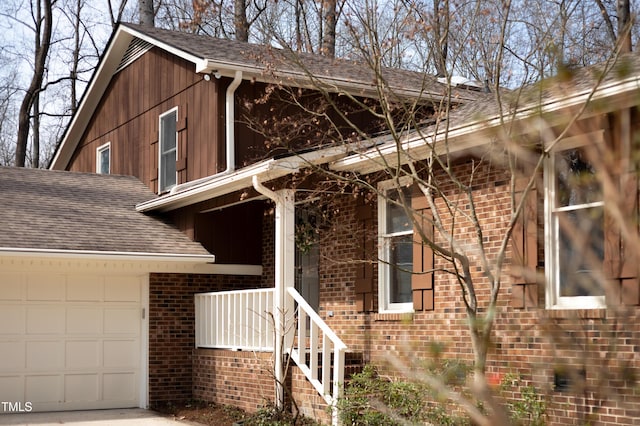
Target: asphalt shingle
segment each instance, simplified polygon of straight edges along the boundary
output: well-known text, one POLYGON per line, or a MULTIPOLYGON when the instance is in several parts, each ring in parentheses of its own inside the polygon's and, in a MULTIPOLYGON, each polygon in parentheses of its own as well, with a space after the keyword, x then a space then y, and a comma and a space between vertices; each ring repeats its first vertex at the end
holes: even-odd
MULTIPOLYGON (((226 39, 215 38, 210 36, 174 31, 128 23, 121 24, 197 58, 212 60, 216 62, 260 69, 265 75, 283 73, 294 73, 313 76, 320 79, 332 79, 354 85, 354 92, 357 85, 373 87, 375 83, 375 75, 372 67, 362 62, 314 54, 294 52, 269 46, 254 44, 226 39)), ((381 74, 389 88, 400 91, 408 91, 438 100, 447 93, 447 85, 440 82, 434 75, 402 69, 382 67, 381 74)), ((452 94, 452 101, 472 100, 482 96, 478 91, 454 88, 452 94)))
POLYGON ((191 241, 188 237, 162 218, 139 213, 135 209, 135 205, 156 196, 135 177, 6 167, 0 167, 0 214, 3 230, 0 234, 0 247, 3 248, 137 253, 148 253, 168 255, 210 255, 199 243, 191 241))

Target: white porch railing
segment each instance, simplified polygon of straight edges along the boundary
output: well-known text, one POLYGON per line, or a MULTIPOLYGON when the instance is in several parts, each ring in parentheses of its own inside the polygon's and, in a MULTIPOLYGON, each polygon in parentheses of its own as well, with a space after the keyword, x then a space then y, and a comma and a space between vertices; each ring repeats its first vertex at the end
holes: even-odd
MULTIPOLYGON (((231 291, 195 294, 196 347, 205 348, 218 348, 260 351, 273 351, 274 338, 273 319, 275 288, 266 289, 231 291)), ((332 408, 332 424, 338 425, 337 402, 344 384, 345 356, 346 346, 341 340, 294 288, 289 287, 287 295, 297 303, 297 342, 286 350, 290 350, 290 356, 317 391, 332 408)), ((290 335, 285 341, 292 342, 294 336, 290 335)))
POLYGON ((337 402, 341 394, 341 389, 344 384, 345 356, 346 346, 342 341, 331 329, 295 289, 290 287, 287 293, 297 302, 297 342, 290 354, 293 360, 318 392, 332 408, 333 425, 338 423, 337 402), (322 366, 322 377, 318 377, 319 367, 322 366), (307 337, 307 317, 310 323, 307 337), (331 374, 333 365, 333 376, 331 374), (319 363, 321 355, 321 365, 319 363))
POLYGON ((274 288, 260 289, 202 293, 195 295, 195 312, 196 326, 195 339, 196 347, 207 348, 221 348, 237 350, 264 351, 273 351, 274 333, 271 315, 274 305, 274 288))

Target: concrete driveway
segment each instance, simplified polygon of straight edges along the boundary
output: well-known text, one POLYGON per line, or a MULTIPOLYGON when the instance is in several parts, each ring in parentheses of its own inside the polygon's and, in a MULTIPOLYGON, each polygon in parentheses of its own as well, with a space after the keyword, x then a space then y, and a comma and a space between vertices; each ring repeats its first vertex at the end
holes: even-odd
POLYGON ((64 412, 28 413, 22 413, 0 414, 0 425, 38 425, 42 426, 47 425, 53 425, 68 424, 74 426, 108 426, 112 425, 125 426, 157 426, 182 425, 189 424, 193 425, 196 423, 178 421, 149 410, 139 409, 115 409, 111 410, 72 411, 64 412))

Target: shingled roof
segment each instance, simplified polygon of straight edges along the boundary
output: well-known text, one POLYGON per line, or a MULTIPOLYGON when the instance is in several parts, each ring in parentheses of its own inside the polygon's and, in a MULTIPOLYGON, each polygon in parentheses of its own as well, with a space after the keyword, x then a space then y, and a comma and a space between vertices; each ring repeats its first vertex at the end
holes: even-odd
POLYGON ((155 197, 153 193, 134 177, 6 167, 0 167, 0 219, 4 225, 0 237, 0 251, 33 249, 54 252, 87 252, 204 257, 211 261, 213 257, 198 243, 193 242, 175 227, 159 218, 137 212, 134 205, 155 197))
MULTIPOLYGON (((357 94, 360 90, 363 94, 375 87, 375 77, 372 67, 362 62, 313 54, 292 51, 269 46, 212 37, 207 35, 203 35, 174 31, 128 23, 124 23, 120 26, 137 32, 139 36, 145 35, 148 40, 153 40, 176 49, 226 70, 235 70, 254 71, 258 79, 270 80, 274 77, 280 78, 282 83, 291 85, 302 84, 311 85, 312 77, 316 84, 324 84, 357 94)), ((437 101, 447 94, 447 85, 439 81, 434 75, 401 69, 382 67, 381 74, 388 87, 400 94, 418 96, 437 101)), ((475 100, 480 92, 473 90, 452 88, 452 102, 475 100)))

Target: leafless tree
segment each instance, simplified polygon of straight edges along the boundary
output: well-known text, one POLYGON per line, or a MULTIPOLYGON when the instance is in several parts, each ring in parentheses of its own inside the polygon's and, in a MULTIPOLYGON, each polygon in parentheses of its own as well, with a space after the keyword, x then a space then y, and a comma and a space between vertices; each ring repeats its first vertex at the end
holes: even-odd
MULTIPOLYGON (((15 164, 19 167, 24 167, 25 163, 31 122, 31 116, 34 106, 39 96, 45 72, 51 41, 53 21, 53 6, 57 0, 37 0, 31 3, 31 12, 32 22, 35 39, 34 60, 33 74, 29 85, 27 89, 19 111, 19 119, 18 135, 16 145, 16 157, 15 164)), ((39 131, 36 127, 35 132, 39 131)))

